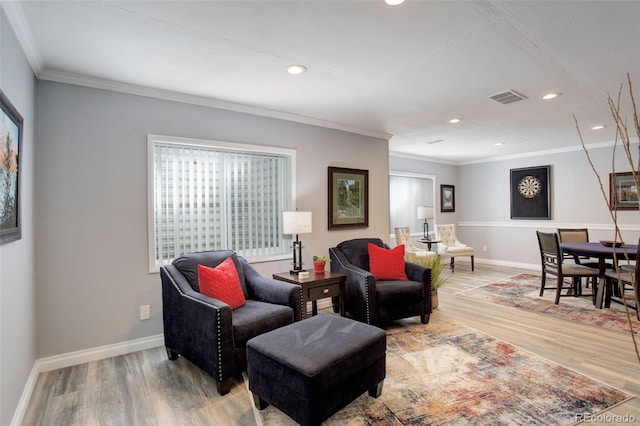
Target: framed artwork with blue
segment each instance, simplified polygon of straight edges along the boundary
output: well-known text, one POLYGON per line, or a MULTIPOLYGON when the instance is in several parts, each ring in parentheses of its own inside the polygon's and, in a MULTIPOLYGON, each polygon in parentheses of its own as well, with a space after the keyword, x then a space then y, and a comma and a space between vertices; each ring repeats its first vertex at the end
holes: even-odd
POLYGON ((21 239, 21 209, 20 194, 21 156, 23 129, 23 119, 3 91, 0 90, 0 244, 4 244, 21 239))

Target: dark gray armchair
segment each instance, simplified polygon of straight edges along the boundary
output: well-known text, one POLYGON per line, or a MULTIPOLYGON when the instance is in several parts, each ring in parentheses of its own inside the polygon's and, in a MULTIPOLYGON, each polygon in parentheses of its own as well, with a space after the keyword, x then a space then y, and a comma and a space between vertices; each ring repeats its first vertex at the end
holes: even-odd
POLYGON ((218 392, 223 395, 230 391, 232 378, 246 370, 246 342, 253 337, 292 323, 301 319, 302 305, 302 294, 299 286, 261 276, 243 258, 228 250, 185 254, 160 269, 162 286, 164 337, 169 360, 175 360, 180 354, 216 379, 218 392), (200 293, 198 281, 198 264, 215 267, 230 256, 236 267, 247 304, 234 310, 223 302, 200 293))
POLYGON ((382 325, 393 320, 415 316, 420 316, 422 324, 427 324, 432 310, 431 285, 431 269, 409 262, 405 263, 405 273, 410 281, 378 280, 369 271, 369 265, 368 242, 380 247, 389 248, 380 238, 363 238, 345 241, 329 249, 331 270, 335 272, 343 273, 347 275, 345 286, 345 309, 353 318, 366 323, 376 325, 382 325))

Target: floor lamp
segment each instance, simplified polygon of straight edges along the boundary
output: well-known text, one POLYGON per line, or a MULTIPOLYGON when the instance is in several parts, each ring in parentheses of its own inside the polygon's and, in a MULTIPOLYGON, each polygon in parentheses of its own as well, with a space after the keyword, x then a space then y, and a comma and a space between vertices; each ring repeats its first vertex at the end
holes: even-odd
POLYGON ((420 220, 424 219, 423 233, 424 239, 428 241, 432 238, 429 236, 428 219, 434 219, 434 210, 432 206, 418 206, 417 211, 417 218, 420 220))
POLYGON ((283 233, 288 234, 295 235, 295 241, 293 241, 293 269, 290 270, 290 273, 297 274, 302 271, 302 244, 298 237, 299 234, 312 232, 312 212, 302 211, 285 211, 283 214, 283 233))

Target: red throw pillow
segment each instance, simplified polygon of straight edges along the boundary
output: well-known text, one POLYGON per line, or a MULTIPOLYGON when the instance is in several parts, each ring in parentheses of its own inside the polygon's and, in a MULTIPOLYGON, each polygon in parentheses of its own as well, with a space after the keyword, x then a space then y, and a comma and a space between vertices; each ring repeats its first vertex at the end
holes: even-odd
POLYGON ((370 265, 370 272, 379 280, 408 280, 405 271, 405 262, 404 258, 405 250, 405 245, 400 245, 388 250, 368 242, 369 259, 370 265))
POLYGON ((227 304, 233 309, 244 306, 246 302, 241 286, 239 277, 234 263, 232 258, 227 258, 215 268, 208 267, 203 265, 198 264, 198 277, 200 292, 208 296, 219 300, 227 304))

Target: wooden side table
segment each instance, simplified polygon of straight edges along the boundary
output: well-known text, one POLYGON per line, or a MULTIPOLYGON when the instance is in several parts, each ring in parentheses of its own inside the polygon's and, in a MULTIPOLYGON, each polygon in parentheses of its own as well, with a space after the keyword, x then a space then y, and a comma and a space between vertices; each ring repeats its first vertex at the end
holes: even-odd
POLYGON ((307 307, 307 302, 312 302, 312 316, 317 315, 317 300, 329 297, 338 296, 340 301, 340 315, 345 317, 344 296, 344 287, 346 279, 346 275, 341 273, 326 271, 322 274, 309 270, 309 278, 301 278, 296 274, 285 272, 273 274, 274 279, 287 282, 301 286, 303 295, 303 306, 302 319, 308 318, 307 307))
POLYGON ((431 251, 432 244, 437 244, 441 242, 441 240, 433 240, 420 239, 419 241, 422 243, 427 244, 428 251, 431 251))

